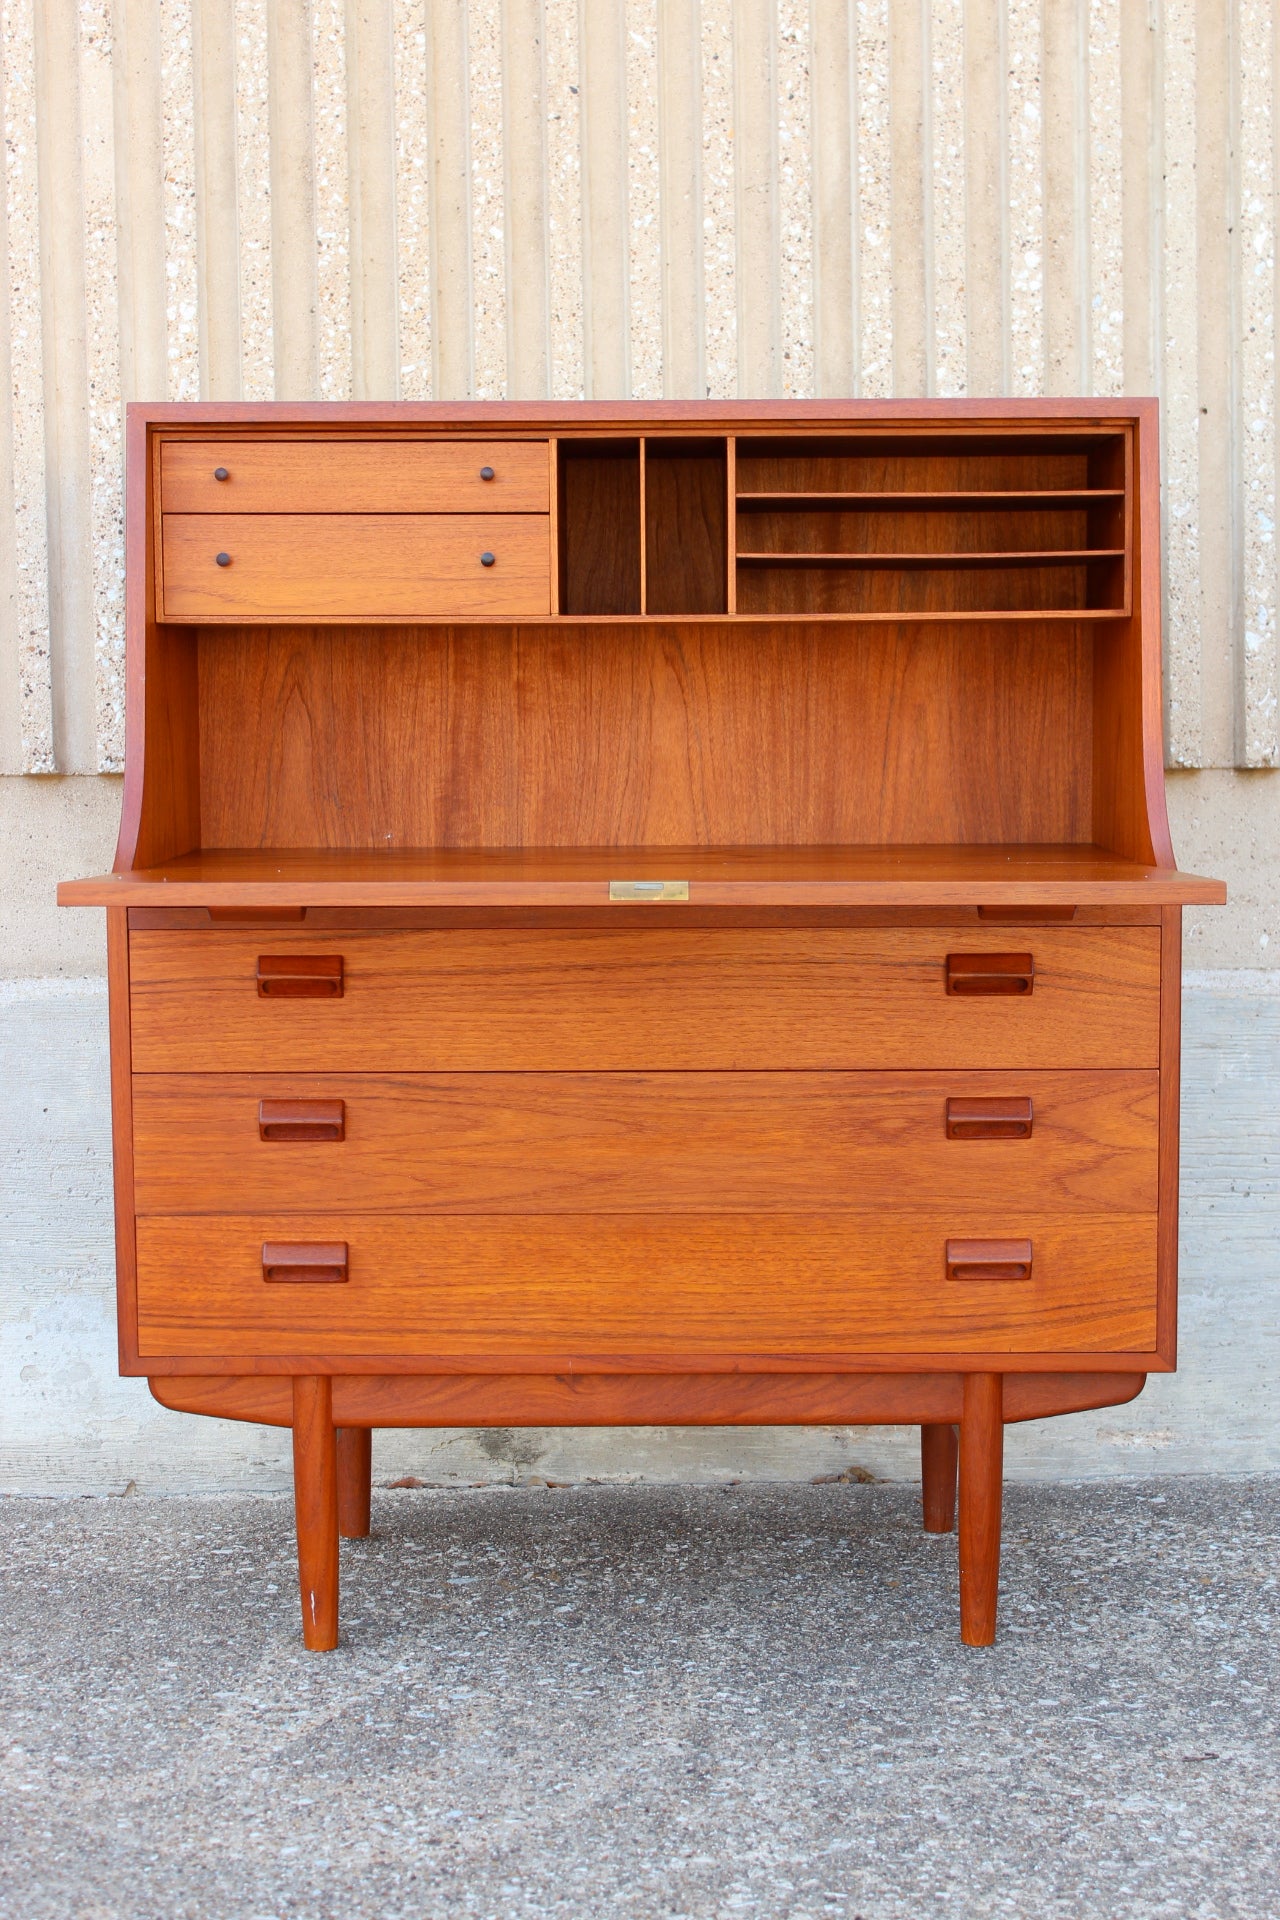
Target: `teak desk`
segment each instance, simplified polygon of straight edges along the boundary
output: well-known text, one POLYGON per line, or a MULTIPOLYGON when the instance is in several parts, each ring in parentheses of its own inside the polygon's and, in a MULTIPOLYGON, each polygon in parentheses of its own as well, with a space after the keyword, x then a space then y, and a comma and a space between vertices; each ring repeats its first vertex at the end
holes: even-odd
POLYGON ((171 1408, 292 1426, 304 1639, 314 1649, 338 1641, 338 1537, 367 1531, 373 1426, 911 1422, 921 1427, 926 1527, 954 1524, 958 1430, 961 1636, 976 1645, 995 1635, 1004 1422, 1123 1402, 1175 1363, 1180 907, 1226 894, 1174 868, 1162 788, 1156 403, 1087 402, 133 406, 127 450, 127 780, 116 871, 61 887, 62 902, 108 906, 121 1365, 171 1408))

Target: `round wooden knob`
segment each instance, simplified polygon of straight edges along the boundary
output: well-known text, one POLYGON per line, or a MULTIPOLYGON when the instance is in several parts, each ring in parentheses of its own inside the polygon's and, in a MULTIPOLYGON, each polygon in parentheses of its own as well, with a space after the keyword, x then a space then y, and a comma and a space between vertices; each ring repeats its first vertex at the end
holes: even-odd
POLYGON ((221 466, 214 470, 214 477, 216 481, 223 482, 229 478, 229 470, 221 466))
POLYGON ((494 470, 491 466, 485 466, 480 469, 480 478, 485 481, 490 481, 495 477, 494 470))
POLYGON ((225 552, 221 552, 216 555, 216 563, 221 567, 228 567, 231 563, 231 556, 225 552))
POLYGON ((491 552, 485 552, 480 556, 481 564, 486 567, 492 567, 495 563, 495 555, 491 552))

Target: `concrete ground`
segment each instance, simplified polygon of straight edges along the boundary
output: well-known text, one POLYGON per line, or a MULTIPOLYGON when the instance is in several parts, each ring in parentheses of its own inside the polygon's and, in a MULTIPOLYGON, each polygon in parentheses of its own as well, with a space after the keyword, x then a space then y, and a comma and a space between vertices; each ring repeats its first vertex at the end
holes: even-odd
POLYGON ((1018 1920, 1273 1920, 1280 1911, 1276 1590, 1280 1481, 1164 1481, 1074 1487, 1023 1485, 1008 1490, 1001 1640, 994 1650, 964 1650, 957 1639, 955 1541, 923 1536, 911 1487, 858 1484, 380 1492, 372 1539, 343 1546, 344 1646, 308 1657, 299 1642, 289 1506, 277 1497, 0 1501, 0 1914, 31 1920, 363 1920, 457 1916, 766 1917, 901 1920, 1013 1915, 1018 1920))

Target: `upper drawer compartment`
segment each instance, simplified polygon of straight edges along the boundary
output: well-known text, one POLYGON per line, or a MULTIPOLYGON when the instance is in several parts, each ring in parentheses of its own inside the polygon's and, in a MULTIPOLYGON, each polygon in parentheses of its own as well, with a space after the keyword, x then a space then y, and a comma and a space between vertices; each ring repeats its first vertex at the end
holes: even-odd
POLYGON ((484 441, 232 440, 165 441, 160 456, 162 510, 167 513, 538 513, 549 511, 549 449, 546 441, 484 441))
POLYGON ((1158 1066, 1159 929, 1028 929, 1034 971, 1029 993, 967 996, 947 992, 948 954, 998 952, 1005 943, 960 930, 905 928, 715 930, 350 932, 136 932, 130 936, 134 1070, 139 1071, 556 1071, 1037 1067, 1148 1068, 1158 1066), (343 992, 321 998, 259 993, 258 962, 263 957, 342 957, 343 992))
POLYGON ((169 621, 341 620, 540 617, 550 613, 549 521, 545 515, 499 514, 166 514, 163 521, 160 617, 169 621))

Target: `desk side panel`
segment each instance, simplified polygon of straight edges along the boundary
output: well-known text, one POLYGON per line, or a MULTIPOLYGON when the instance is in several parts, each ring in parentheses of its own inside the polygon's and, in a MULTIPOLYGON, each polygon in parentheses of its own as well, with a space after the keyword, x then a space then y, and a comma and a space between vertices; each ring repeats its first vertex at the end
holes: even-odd
POLYGON ((1159 1120, 1157 1345, 1164 1363, 1172 1370, 1177 1364, 1178 1238, 1179 1228, 1181 992, 1182 957, 1182 908, 1170 906, 1162 911, 1160 1047, 1160 1116, 1159 1120))
POLYGON ((128 912, 124 907, 107 910, 107 939, 110 1063, 111 1081, 118 1343, 120 1371, 125 1374, 138 1372, 136 1227, 135 1217, 132 1054, 130 1008, 128 912))

